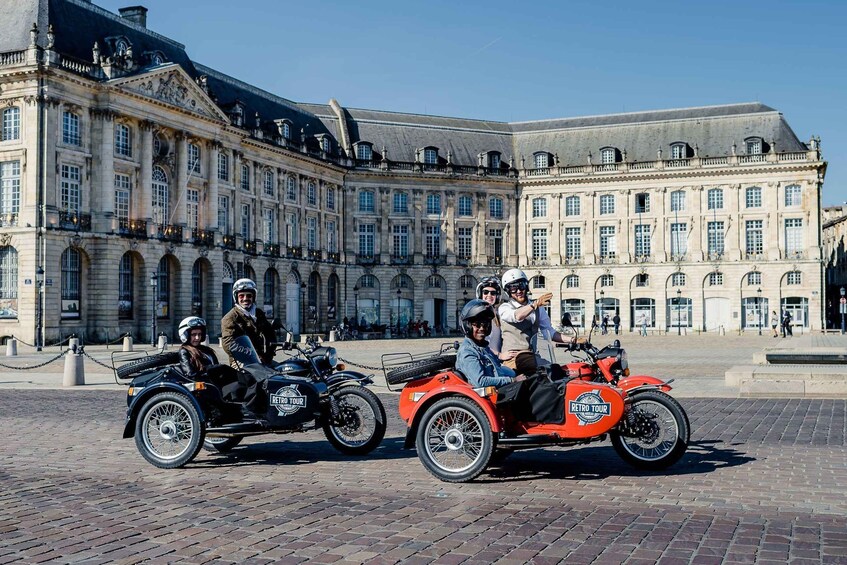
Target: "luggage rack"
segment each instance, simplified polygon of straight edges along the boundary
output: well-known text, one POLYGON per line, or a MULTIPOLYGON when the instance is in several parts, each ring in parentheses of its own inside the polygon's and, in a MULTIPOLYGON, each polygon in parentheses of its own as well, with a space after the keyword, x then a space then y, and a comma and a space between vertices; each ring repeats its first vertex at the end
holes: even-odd
POLYGON ((124 385, 130 384, 127 382, 120 382, 130 380, 143 372, 163 366, 179 363, 179 355, 177 351, 161 352, 150 356, 147 351, 129 352, 116 352, 111 353, 112 366, 116 383, 124 385))
POLYGON ((427 352, 418 354, 404 353, 386 353, 381 356, 383 372, 388 389, 394 392, 399 391, 402 387, 392 389, 392 385, 402 385, 407 382, 441 372, 445 369, 454 367, 456 356, 454 352, 458 350, 459 342, 443 343, 438 351, 427 352))

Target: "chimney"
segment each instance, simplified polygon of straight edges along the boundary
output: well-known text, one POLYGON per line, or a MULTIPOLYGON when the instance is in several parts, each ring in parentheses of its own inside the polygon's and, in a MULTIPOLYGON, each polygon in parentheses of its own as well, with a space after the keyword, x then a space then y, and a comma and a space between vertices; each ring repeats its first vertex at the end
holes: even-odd
POLYGON ((142 27, 146 28, 146 21, 148 9, 143 6, 132 6, 130 7, 120 8, 119 13, 121 17, 142 27))

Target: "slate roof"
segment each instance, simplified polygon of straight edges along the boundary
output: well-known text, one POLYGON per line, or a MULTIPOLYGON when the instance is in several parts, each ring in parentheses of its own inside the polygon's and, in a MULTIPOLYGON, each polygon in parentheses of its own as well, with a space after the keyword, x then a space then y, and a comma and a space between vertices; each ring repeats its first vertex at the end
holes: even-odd
MULTIPOLYGON (((593 163, 599 163, 599 148, 610 146, 626 152, 628 161, 648 161, 656 159, 660 147, 665 158, 669 157, 671 143, 681 141, 698 147, 700 157, 729 155, 734 142, 740 155, 744 153, 744 138, 756 136, 775 144, 777 152, 806 150, 779 112, 763 104, 749 103, 507 123, 503 122, 351 108, 343 108, 351 143, 362 141, 372 142, 377 153, 386 147, 392 161, 414 161, 416 149, 436 146, 442 159, 450 152, 456 165, 476 165, 479 152, 500 151, 504 162, 513 156, 518 167, 520 157, 526 158, 526 166, 531 167, 533 152, 542 151, 557 154, 560 165, 583 165, 591 151, 593 163)), ((0 21, 0 52, 25 49, 29 42, 29 27, 37 20, 41 29, 39 43, 44 44, 46 22, 52 23, 56 32, 55 50, 85 61, 91 61, 91 48, 96 40, 103 48, 105 37, 123 35, 132 43, 135 57, 150 51, 161 51, 167 61, 180 64, 193 79, 205 73, 211 95, 225 111, 238 99, 245 105, 244 128, 253 129, 257 111, 267 132, 276 129, 271 120, 286 119, 292 121, 292 137, 299 142, 299 132, 303 128, 311 143, 315 134, 328 133, 340 144, 339 121, 329 105, 297 103, 262 90, 191 60, 182 45, 84 0, 2 0, 4 13, 0 21)))

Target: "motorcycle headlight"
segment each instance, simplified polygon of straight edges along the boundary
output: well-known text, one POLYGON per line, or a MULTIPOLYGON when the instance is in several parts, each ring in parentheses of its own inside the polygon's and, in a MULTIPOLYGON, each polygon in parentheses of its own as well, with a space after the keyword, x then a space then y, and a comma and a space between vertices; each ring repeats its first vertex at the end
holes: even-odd
POLYGON ((326 359, 328 363, 331 368, 335 368, 337 365, 337 352, 334 347, 327 348, 326 359))
POLYGON ((628 363, 627 354, 625 350, 621 350, 620 354, 619 355, 619 361, 621 370, 624 371, 629 368, 628 367, 628 363))

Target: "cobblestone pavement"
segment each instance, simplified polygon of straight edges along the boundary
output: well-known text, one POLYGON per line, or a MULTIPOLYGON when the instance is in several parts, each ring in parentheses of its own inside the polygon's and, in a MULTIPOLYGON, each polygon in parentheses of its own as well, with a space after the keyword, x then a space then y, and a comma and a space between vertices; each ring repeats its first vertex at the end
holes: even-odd
POLYGON ((397 416, 395 395, 382 394, 391 425, 382 446, 366 458, 347 458, 336 453, 320 433, 252 438, 228 455, 202 454, 186 469, 163 471, 146 464, 131 440, 121 440, 125 402, 120 391, 0 390, 0 562, 125 563, 298 563, 578 563, 847 563, 847 400, 684 399, 693 428, 692 445, 684 459, 665 473, 637 473, 619 460, 608 443, 581 448, 520 451, 470 484, 453 485, 436 481, 424 469, 413 452, 401 449, 404 427, 397 416))

